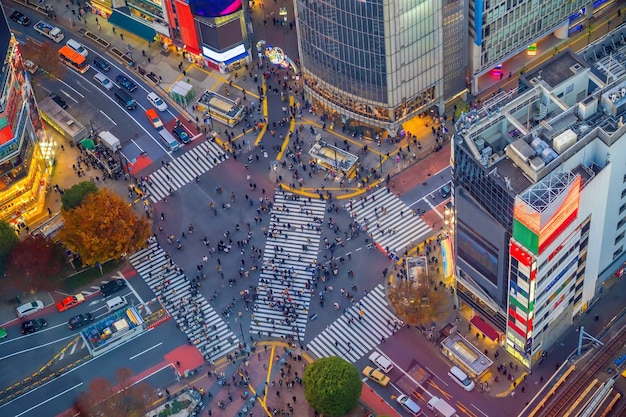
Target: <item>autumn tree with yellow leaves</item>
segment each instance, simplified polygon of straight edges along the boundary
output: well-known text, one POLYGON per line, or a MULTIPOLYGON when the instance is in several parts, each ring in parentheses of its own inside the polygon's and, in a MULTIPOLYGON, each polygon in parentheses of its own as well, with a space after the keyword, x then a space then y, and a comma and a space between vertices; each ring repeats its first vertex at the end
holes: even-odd
POLYGON ((59 233, 59 238, 66 247, 80 255, 84 264, 92 265, 119 257, 126 253, 132 253, 144 247, 150 234, 150 221, 144 216, 140 217, 136 215, 132 208, 118 196, 107 189, 103 188, 97 192, 89 194, 78 207, 63 211, 64 226, 59 233))

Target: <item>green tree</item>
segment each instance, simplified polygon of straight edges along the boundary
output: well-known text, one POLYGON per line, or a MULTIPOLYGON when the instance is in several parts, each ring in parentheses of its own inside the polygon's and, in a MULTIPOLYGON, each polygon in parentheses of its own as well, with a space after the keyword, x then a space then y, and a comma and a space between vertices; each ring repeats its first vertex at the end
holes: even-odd
POLYGON ((362 384, 360 375, 356 367, 340 357, 337 356, 319 359, 305 369, 303 380, 305 396, 309 404, 322 415, 334 417, 345 415, 357 406, 361 394, 362 384))
POLYGON ((150 234, 150 222, 145 216, 141 217, 137 216, 131 207, 118 196, 105 188, 95 193, 88 194, 81 205, 68 211, 63 211, 64 226, 59 232, 59 238, 66 247, 74 252, 80 254, 84 264, 92 265, 119 257, 126 253, 132 253, 144 247, 150 234))
POLYGON ((4 257, 8 255, 18 241, 18 237, 16 233, 14 228, 8 223, 4 221, 0 221, 0 257, 4 257))
POLYGON ((57 288, 61 278, 61 274, 65 257, 64 250, 62 246, 47 239, 41 236, 28 236, 27 238, 20 241, 15 245, 9 255, 7 265, 7 274, 10 280, 19 288, 25 291, 38 290, 52 290, 57 288))
POLYGON ((84 181, 74 185, 70 188, 64 191, 64 193, 61 197, 62 207, 65 210, 69 210, 79 206, 83 201, 88 194, 98 192, 97 186, 93 182, 89 181, 84 181))

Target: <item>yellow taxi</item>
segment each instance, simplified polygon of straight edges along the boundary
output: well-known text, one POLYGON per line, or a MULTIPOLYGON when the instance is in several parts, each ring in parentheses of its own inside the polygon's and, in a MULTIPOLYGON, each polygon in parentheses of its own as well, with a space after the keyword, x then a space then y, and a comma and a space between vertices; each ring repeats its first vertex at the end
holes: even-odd
POLYGON ((379 370, 368 366, 363 369, 363 375, 379 384, 384 387, 387 386, 390 381, 390 378, 379 370))

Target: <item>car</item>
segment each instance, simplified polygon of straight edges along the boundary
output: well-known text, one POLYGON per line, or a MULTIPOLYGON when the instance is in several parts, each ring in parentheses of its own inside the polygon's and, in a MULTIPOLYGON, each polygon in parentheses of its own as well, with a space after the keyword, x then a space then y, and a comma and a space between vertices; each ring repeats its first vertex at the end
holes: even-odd
POLYGON ((100 286, 100 289, 102 296, 106 297, 126 287, 127 285, 126 281, 122 279, 115 279, 104 284, 100 286))
POLYGON ((146 109, 146 115, 148 119, 151 123, 155 129, 159 129, 163 128, 163 124, 158 115, 155 109, 151 108, 150 107, 147 111, 146 109))
POLYGON ((375 369, 370 366, 366 366, 362 371, 363 375, 376 382, 384 387, 388 385, 390 378, 378 369, 375 369))
POLYGON ((147 98, 153 106, 155 106, 159 111, 163 111, 167 110, 168 106, 167 105, 155 92, 152 92, 147 95, 147 98))
POLYGON ((394 367, 390 360, 384 355, 377 352, 373 352, 369 357, 369 359, 372 363, 376 365, 376 367, 382 371, 382 372, 387 373, 394 367))
POLYGON ((23 322, 21 326, 21 330, 22 334, 30 334, 38 331, 43 329, 43 328, 47 327, 47 321, 42 318, 34 319, 23 322))
POLYGON ((447 198, 451 195, 451 187, 449 183, 448 183, 439 189, 439 192, 442 198, 446 199, 447 198))
POLYGON ((191 138, 187 132, 185 130, 182 125, 178 125, 174 127, 173 132, 174 136, 175 136, 185 144, 191 142, 191 138))
POLYGON ((74 316, 68 320, 68 325, 69 329, 73 330, 88 325, 93 322, 94 318, 92 314, 90 313, 86 313, 84 314, 79 314, 75 316, 74 316))
POLYGON ((0 340, 1 340, 7 337, 8 334, 5 328, 0 327, 0 340))
POLYGON ((117 75, 115 79, 117 83, 130 92, 135 91, 133 90, 137 89, 137 85, 127 77, 123 75, 117 75))
POLYGON ((30 20, 27 16, 22 13, 18 11, 14 11, 10 16, 11 19, 17 23, 23 26, 29 26, 30 24, 30 20))
POLYGON ((66 109, 68 108, 67 102, 62 98, 58 95, 54 93, 51 93, 49 96, 53 101, 61 107, 61 108, 66 109))
POLYGON ((64 298, 64 299, 60 301, 56 304, 59 311, 62 312, 71 308, 72 308, 85 301, 84 295, 80 294, 75 294, 77 295, 72 295, 64 298))
POLYGON ((100 70, 104 72, 108 72, 111 68, 109 63, 104 59, 100 57, 97 56, 93 58, 93 66, 100 70))
POLYGON ((33 313, 43 310, 44 306, 43 302, 39 300, 37 300, 27 303, 21 305, 16 308, 17 316, 18 318, 22 318, 33 313))

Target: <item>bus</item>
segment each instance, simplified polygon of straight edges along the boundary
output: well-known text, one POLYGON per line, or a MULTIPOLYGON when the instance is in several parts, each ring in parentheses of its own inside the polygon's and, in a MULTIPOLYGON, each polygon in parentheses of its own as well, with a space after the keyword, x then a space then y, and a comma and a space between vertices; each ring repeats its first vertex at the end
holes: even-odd
POLYGON ((214 120, 229 126, 229 127, 233 127, 242 120, 245 115, 245 108, 241 103, 240 99, 232 100, 213 92, 207 90, 200 98, 197 103, 199 110, 204 112, 206 116, 214 120))
POLYGON ((85 57, 78 52, 66 45, 59 50, 59 58, 64 64, 80 73, 85 73, 89 69, 89 65, 85 57))

